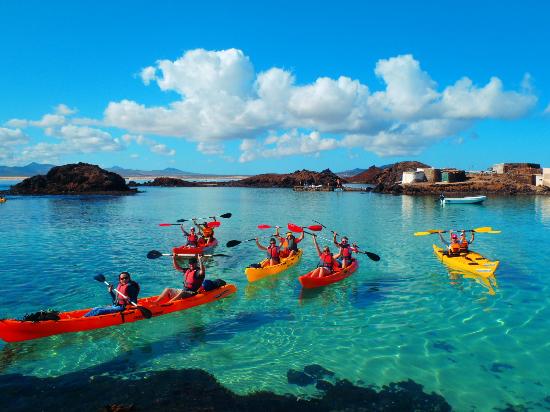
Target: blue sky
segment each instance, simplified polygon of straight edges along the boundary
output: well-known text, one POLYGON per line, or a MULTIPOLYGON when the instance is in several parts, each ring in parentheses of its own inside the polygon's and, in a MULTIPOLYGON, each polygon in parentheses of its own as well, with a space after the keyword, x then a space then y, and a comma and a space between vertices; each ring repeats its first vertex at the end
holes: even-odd
POLYGON ((72 2, 0 2, 3 23, 0 27, 0 164, 22 165, 32 161, 60 164, 77 161, 144 169, 174 167, 195 172, 242 174, 291 171, 304 168, 342 170, 415 158, 431 165, 481 169, 501 161, 528 161, 550 166, 550 43, 549 6, 535 1, 512 2, 426 1, 418 5, 411 2, 278 2, 259 4, 214 1, 195 4, 162 1, 72 2))

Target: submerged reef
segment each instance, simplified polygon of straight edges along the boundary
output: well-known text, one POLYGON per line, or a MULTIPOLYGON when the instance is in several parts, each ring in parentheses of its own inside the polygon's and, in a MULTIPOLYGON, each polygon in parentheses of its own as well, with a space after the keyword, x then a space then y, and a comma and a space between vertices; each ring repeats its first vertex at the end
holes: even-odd
POLYGON ((304 368, 312 384, 317 380, 316 388, 320 390, 319 396, 306 399, 287 394, 281 395, 266 391, 256 392, 246 395, 238 395, 224 387, 211 374, 199 369, 188 369, 141 373, 127 377, 110 376, 103 373, 96 375, 90 369, 53 378, 40 378, 13 374, 0 376, 0 409, 14 411, 40 410, 45 411, 156 411, 334 411, 450 411, 451 407, 441 395, 425 393, 421 385, 411 380, 384 385, 378 392, 375 388, 358 386, 347 380, 334 378, 332 382, 316 378, 333 377, 333 373, 317 365, 309 365, 304 368))

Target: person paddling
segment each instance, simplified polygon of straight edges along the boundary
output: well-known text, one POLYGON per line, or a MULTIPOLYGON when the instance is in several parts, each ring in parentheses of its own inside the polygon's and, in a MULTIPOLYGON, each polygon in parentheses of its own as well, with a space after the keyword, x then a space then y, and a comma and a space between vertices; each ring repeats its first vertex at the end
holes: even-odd
POLYGON ((448 252, 447 252, 449 257, 455 256, 459 256, 460 254, 460 245, 458 237, 456 233, 454 233, 451 229, 450 234, 450 242, 447 242, 443 237, 441 233, 438 233, 439 237, 443 244, 447 245, 448 252))
MULTIPOLYGON (((194 225, 198 228, 200 233, 202 237, 200 240, 204 245, 208 245, 209 244, 215 240, 214 235, 214 230, 213 228, 208 226, 208 222, 202 223, 198 223, 195 218, 194 220, 193 218, 194 225)), ((212 220, 216 222, 216 219, 212 220)))
POLYGON ((338 233, 334 232, 333 239, 334 244, 339 248, 339 254, 341 257, 340 261, 342 269, 344 269, 351 264, 354 259, 352 255, 352 252, 358 253, 357 252, 358 249, 356 244, 350 245, 349 241, 347 236, 342 236, 341 242, 337 242, 337 237, 338 233))
POLYGON ((166 299, 169 299, 167 303, 171 303, 180 299, 187 298, 196 295, 204 280, 205 276, 205 268, 202 260, 202 256, 200 255, 196 258, 191 258, 188 263, 188 268, 181 267, 174 255, 173 260, 173 264, 175 269, 183 273, 183 289, 170 288, 166 288, 157 298, 154 303, 159 303, 166 299))
POLYGON ((132 280, 130 274, 127 272, 121 272, 119 276, 119 283, 116 288, 117 293, 113 291, 113 285, 108 285, 108 291, 111 295, 113 304, 111 306, 101 307, 95 307, 83 316, 88 317, 120 312, 125 310, 126 306, 131 304, 131 302, 136 303, 140 289, 140 287, 138 283, 132 280))
POLYGON ((312 271, 310 276, 313 278, 318 278, 329 275, 333 273, 335 268, 338 267, 338 262, 335 260, 340 257, 340 253, 333 255, 330 250, 328 246, 325 246, 322 252, 317 242, 317 236, 313 234, 313 242, 318 254, 320 258, 319 267, 312 271))
POLYGON ((460 252, 468 252, 469 248, 469 245, 474 242, 475 235, 475 231, 471 231, 471 238, 468 242, 466 235, 466 231, 462 229, 459 242, 460 246, 460 252))
POLYGON ((267 258, 270 260, 269 263, 270 266, 276 265, 280 263, 280 248, 281 247, 277 246, 275 238, 271 237, 268 248, 260 244, 258 238, 255 239, 256 243, 256 244, 260 250, 265 250, 267 253, 267 258))
POLYGON ((285 235, 285 239, 279 235, 279 226, 276 229, 275 235, 279 240, 281 249, 280 256, 285 258, 293 256, 298 253, 298 249, 297 244, 301 242, 305 236, 305 232, 302 231, 300 237, 296 238, 293 233, 289 231, 285 235))
POLYGON ((195 228, 191 227, 189 232, 188 232, 184 229, 183 225, 180 225, 182 231, 187 240, 186 246, 197 247, 199 242, 198 243, 199 239, 198 235, 195 232, 195 228))

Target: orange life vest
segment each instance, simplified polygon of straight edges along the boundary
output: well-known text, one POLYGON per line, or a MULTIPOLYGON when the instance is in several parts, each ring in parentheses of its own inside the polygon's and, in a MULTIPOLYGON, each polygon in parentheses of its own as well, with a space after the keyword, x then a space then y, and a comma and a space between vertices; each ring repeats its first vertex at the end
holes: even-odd
POLYGON ((449 246, 449 252, 452 254, 458 254, 460 253, 460 249, 461 247, 459 243, 451 243, 449 246))
POLYGON ((465 238, 461 238, 460 247, 460 251, 463 252, 467 252, 468 250, 469 243, 467 239, 465 238))

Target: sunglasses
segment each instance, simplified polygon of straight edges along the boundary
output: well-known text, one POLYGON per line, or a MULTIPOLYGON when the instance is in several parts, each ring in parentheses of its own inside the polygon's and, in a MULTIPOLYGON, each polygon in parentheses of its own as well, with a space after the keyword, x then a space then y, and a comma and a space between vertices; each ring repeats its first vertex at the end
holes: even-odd
POLYGON ((129 279, 129 277, 128 276, 124 276, 119 278, 121 280, 129 279))

